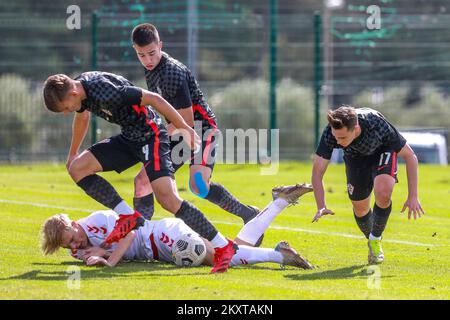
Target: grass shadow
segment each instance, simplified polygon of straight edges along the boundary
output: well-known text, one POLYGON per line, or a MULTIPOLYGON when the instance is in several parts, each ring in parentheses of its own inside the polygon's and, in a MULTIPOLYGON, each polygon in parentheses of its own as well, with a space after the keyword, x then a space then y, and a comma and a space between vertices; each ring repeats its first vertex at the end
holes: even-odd
MULTIPOLYGON (((76 266, 80 268, 80 275, 81 279, 105 279, 131 277, 136 278, 161 277, 167 276, 171 277, 186 276, 202 276, 202 272, 199 272, 198 268, 190 268, 182 269, 191 272, 169 273, 164 271, 180 270, 180 268, 172 264, 157 262, 128 262, 122 263, 113 268, 105 267, 87 267, 81 262, 66 262, 59 263, 32 263, 35 265, 44 267, 42 268, 26 272, 25 273, 4 278, 0 278, 0 281, 17 280, 32 280, 55 281, 67 280, 74 273, 73 269, 63 268, 66 270, 45 270, 45 267, 64 267, 76 266)), ((209 271, 206 271, 203 276, 209 276, 209 271)))
MULTIPOLYGON (((318 280, 330 279, 333 280, 344 279, 359 278, 357 277, 363 278, 367 278, 369 274, 367 271, 368 266, 365 264, 361 265, 357 265, 337 269, 305 274, 285 275, 285 277, 290 279, 299 281, 318 280)), ((382 278, 388 278, 393 276, 382 276, 382 278)))
POLYGON ((249 265, 250 266, 242 265, 237 265, 239 266, 234 266, 231 268, 229 269, 238 270, 248 269, 253 270, 259 270, 278 271, 283 271, 286 270, 282 268, 278 265, 272 266, 271 267, 267 266, 249 265))

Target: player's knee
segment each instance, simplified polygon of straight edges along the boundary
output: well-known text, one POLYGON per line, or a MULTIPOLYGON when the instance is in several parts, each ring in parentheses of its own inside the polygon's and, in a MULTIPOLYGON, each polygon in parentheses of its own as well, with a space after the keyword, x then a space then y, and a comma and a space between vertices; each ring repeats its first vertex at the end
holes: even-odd
POLYGON ((152 191, 150 182, 147 176, 145 176, 145 171, 144 174, 140 173, 135 177, 134 182, 135 192, 135 196, 147 195, 148 194, 152 191))
POLYGON ((196 172, 193 176, 190 177, 189 183, 190 189, 192 193, 199 197, 204 198, 208 195, 209 191, 209 183, 205 181, 201 173, 200 172, 196 172))
POLYGON ((181 204, 181 200, 177 197, 173 195, 167 194, 163 194, 165 195, 158 195, 157 200, 162 207, 166 210, 174 214, 177 212, 181 204))
POLYGON ((198 196, 199 194, 198 188, 197 187, 194 181, 191 180, 193 179, 189 180, 189 184, 190 190, 194 195, 198 196))
POLYGON ((389 206, 389 205, 391 201, 391 191, 389 190, 380 190, 382 191, 375 192, 375 198, 377 205, 383 207, 383 208, 389 206))
POLYGON ((362 217, 364 216, 369 212, 370 208, 368 207, 355 207, 354 205, 353 209, 354 213, 357 217, 362 217))
POLYGON ((85 176, 96 173, 92 170, 89 170, 89 165, 87 162, 80 159, 75 159, 73 161, 68 169, 68 171, 70 175, 73 179, 77 180, 85 176))

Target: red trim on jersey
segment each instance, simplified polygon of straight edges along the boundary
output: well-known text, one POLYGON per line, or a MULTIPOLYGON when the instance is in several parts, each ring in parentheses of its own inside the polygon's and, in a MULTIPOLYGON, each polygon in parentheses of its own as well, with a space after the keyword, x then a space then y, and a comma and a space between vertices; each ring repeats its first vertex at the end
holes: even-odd
POLYGON ((209 123, 213 128, 217 128, 215 121, 214 121, 200 105, 196 104, 192 104, 192 106, 193 112, 197 111, 198 112, 202 115, 203 119, 207 120, 209 123))
POLYGON ((140 114, 141 113, 141 109, 140 106, 136 105, 132 105, 133 110, 134 109, 137 114, 140 114))
POLYGON ((153 153, 154 159, 154 169, 155 171, 159 171, 160 169, 160 165, 159 150, 159 146, 160 142, 159 135, 160 133, 158 128, 155 122, 147 120, 147 122, 151 127, 155 133, 155 140, 153 153))
POLYGON ((159 256, 157 247, 154 240, 154 236, 152 232, 150 235, 151 250, 152 248, 153 256, 154 260, 159 260, 159 256))
POLYGON ((391 172, 391 176, 394 177, 396 173, 396 154, 398 153, 394 152, 392 154, 392 163, 391 172))
MULTIPOLYGON (((198 112, 202 115, 203 119, 207 120, 211 127, 215 129, 217 129, 216 123, 215 123, 214 119, 210 117, 204 109, 198 104, 192 104, 193 113, 194 112, 198 112)), ((202 157, 202 166, 205 166, 207 163, 208 154, 211 147, 212 138, 215 132, 214 130, 209 136, 208 135, 207 141, 202 157)))

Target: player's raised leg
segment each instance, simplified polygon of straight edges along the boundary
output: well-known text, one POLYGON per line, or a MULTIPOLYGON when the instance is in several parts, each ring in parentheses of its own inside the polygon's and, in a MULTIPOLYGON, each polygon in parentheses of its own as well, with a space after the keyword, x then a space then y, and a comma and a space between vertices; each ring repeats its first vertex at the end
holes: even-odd
MULTIPOLYGON (((106 243, 111 243, 116 241, 125 236, 132 230, 137 228, 143 225, 144 220, 140 214, 132 209, 120 196, 111 184, 103 178, 95 173, 105 171, 101 163, 93 153, 89 150, 86 150, 73 160, 68 169, 70 175, 76 184, 88 194, 92 198, 107 207, 115 211, 119 216, 114 230, 106 241, 106 243)), ((90 148, 96 150, 96 144, 90 148)))
POLYGON ((313 191, 312 185, 308 184, 296 184, 296 185, 277 187, 272 189, 273 201, 267 206, 253 219, 246 224, 244 226, 238 234, 235 241, 239 244, 254 246, 263 233, 264 233, 275 218, 286 206, 297 204, 300 197, 305 194, 313 191))

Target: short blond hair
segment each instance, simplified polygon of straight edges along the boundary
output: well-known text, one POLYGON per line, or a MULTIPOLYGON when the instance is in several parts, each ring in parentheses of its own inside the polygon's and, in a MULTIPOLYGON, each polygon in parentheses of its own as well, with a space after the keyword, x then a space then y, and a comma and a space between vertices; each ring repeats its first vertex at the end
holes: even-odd
POLYGON ((65 98, 73 86, 73 80, 64 74, 57 74, 48 77, 44 84, 43 94, 46 107, 51 111, 56 112, 62 111, 58 109, 58 103, 62 102, 65 98))
POLYGON ((41 249, 44 254, 47 255, 55 253, 61 245, 62 241, 62 235, 64 231, 70 231, 72 228, 71 224, 72 222, 67 214, 56 214, 45 221, 42 227, 41 232, 42 236, 41 241, 41 249))

